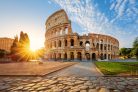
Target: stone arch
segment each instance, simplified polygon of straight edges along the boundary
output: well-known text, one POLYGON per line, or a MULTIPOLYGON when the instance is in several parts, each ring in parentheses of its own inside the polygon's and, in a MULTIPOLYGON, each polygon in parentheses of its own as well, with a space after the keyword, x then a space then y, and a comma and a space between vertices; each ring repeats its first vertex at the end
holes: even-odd
POLYGON ((107 49, 107 45, 105 43, 104 48, 105 51, 107 49))
POLYGON ((70 52, 70 59, 73 60, 74 60, 74 53, 72 52, 70 52))
POLYGON ((60 61, 61 57, 61 53, 58 53, 58 58, 60 61))
POLYGON ((96 54, 94 53, 92 53, 92 60, 96 60, 96 54))
POLYGON ((107 54, 104 54, 104 58, 105 60, 107 56, 105 55, 107 54))
POLYGON ((108 54, 108 59, 110 59, 110 54, 108 54))
POLYGON ((91 42, 87 41, 85 43, 86 50, 89 50, 90 48, 90 43, 91 42))
POLYGON ((67 53, 64 53, 64 60, 67 60, 67 53))
POLYGON ((56 49, 56 41, 54 41, 54 46, 56 49))
POLYGON ((65 40, 65 46, 67 46, 67 40, 65 40))
POLYGON ((77 58, 78 60, 82 60, 82 56, 81 52, 78 52, 77 54, 77 58))
POLYGON ((56 60, 56 53, 53 54, 53 59, 56 60))
POLYGON ((61 41, 59 39, 58 46, 59 47, 61 47, 61 41))
POLYGON ((90 60, 90 54, 88 53, 84 54, 86 55, 86 59, 89 60, 90 60))
POLYGON ((100 54, 100 59, 103 60, 103 53, 100 54))
POLYGON ((82 48, 83 45, 83 42, 81 40, 79 44, 82 48))
POLYGON ((110 50, 110 45, 108 43, 108 50, 110 50))
POLYGON ((71 39, 70 42, 71 42, 71 46, 74 46, 74 39, 71 39))
POLYGON ((101 42, 100 46, 100 50, 103 50, 103 44, 101 42))

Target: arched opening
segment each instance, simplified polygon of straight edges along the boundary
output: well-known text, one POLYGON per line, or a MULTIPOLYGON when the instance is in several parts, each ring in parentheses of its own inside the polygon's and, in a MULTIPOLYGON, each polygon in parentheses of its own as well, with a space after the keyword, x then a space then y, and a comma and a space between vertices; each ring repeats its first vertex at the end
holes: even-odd
POLYGON ((104 50, 106 50, 106 43, 104 46, 104 50))
POLYGON ((61 53, 58 54, 58 58, 60 61, 61 57, 61 53))
POLYGON ((53 59, 56 60, 56 54, 54 52, 53 57, 53 59))
POLYGON ((110 54, 108 54, 108 59, 110 59, 110 54))
POLYGON ((67 46, 67 40, 65 40, 65 46, 67 46))
POLYGON ((77 54, 77 58, 78 60, 82 60, 82 57, 81 52, 78 52, 77 54))
POLYGON ((96 60, 96 54, 94 53, 92 53, 92 60, 96 60))
POLYGON ((100 54, 100 59, 103 60, 103 53, 100 54))
POLYGON ((56 49, 56 41, 54 41, 54 46, 56 49))
POLYGON ((100 50, 103 50, 103 44, 100 44, 100 50))
POLYGON ((70 59, 73 60, 74 60, 74 53, 72 52, 70 52, 70 59))
POLYGON ((80 42, 80 46, 82 47, 83 46, 83 42, 81 40, 80 42))
POLYGON ((64 60, 67 60, 67 53, 65 53, 64 56, 64 60))
POLYGON ((108 50, 110 50, 110 45, 108 45, 108 50))
POLYGON ((87 51, 90 50, 90 42, 88 41, 85 42, 86 49, 87 51))
POLYGON ((106 54, 104 54, 104 59, 106 59, 106 54))
POLYGON ((86 59, 89 60, 90 60, 90 54, 88 53, 84 54, 86 55, 86 59))
POLYGON ((71 46, 74 46, 74 39, 71 39, 70 42, 71 42, 71 46))
POLYGON ((58 46, 59 47, 61 47, 61 41, 59 39, 58 46))

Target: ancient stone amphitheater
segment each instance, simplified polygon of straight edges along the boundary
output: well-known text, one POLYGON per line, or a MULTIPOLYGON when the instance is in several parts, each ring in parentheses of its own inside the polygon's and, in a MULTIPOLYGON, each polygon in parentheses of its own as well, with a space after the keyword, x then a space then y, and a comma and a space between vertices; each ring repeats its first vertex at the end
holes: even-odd
POLYGON ((116 39, 110 36, 106 35, 91 33, 82 35, 82 36, 77 33, 75 33, 72 31, 71 22, 68 17, 65 11, 64 10, 60 10, 49 16, 49 17, 46 22, 46 28, 45 39, 46 37, 45 44, 46 54, 45 58, 49 59, 50 60, 76 60, 88 61, 97 60, 106 60, 115 59, 118 57, 119 45, 119 41, 116 39))

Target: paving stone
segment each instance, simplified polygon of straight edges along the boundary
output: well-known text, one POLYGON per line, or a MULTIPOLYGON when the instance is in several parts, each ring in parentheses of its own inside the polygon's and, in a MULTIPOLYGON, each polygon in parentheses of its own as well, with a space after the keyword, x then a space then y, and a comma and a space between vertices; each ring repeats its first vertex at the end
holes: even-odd
POLYGON ((1 87, 0 85, 0 90, 8 89, 10 86, 8 85, 2 85, 1 87))
POLYGON ((102 88, 98 91, 101 92, 110 92, 109 89, 106 88, 102 88))
POLYGON ((89 91, 87 92, 98 92, 97 89, 89 89, 89 91))
POLYGON ((79 92, 87 92, 87 90, 82 90, 79 92))
POLYGON ((81 90, 86 89, 89 87, 87 86, 83 85, 79 87, 81 90))

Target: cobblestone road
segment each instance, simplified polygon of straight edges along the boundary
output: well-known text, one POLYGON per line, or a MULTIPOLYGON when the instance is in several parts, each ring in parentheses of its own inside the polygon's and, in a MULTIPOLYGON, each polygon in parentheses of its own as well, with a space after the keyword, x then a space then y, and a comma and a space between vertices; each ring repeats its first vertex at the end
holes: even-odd
POLYGON ((64 76, 60 77, 5 77, 0 77, 0 92, 36 92, 138 92, 138 78, 122 77, 100 77, 102 76, 96 77, 93 76, 89 77, 79 77, 64 76))
POLYGON ((81 62, 65 69, 59 71, 51 74, 48 75, 50 76, 102 76, 102 74, 98 71, 97 70, 95 65, 91 62, 81 62))

